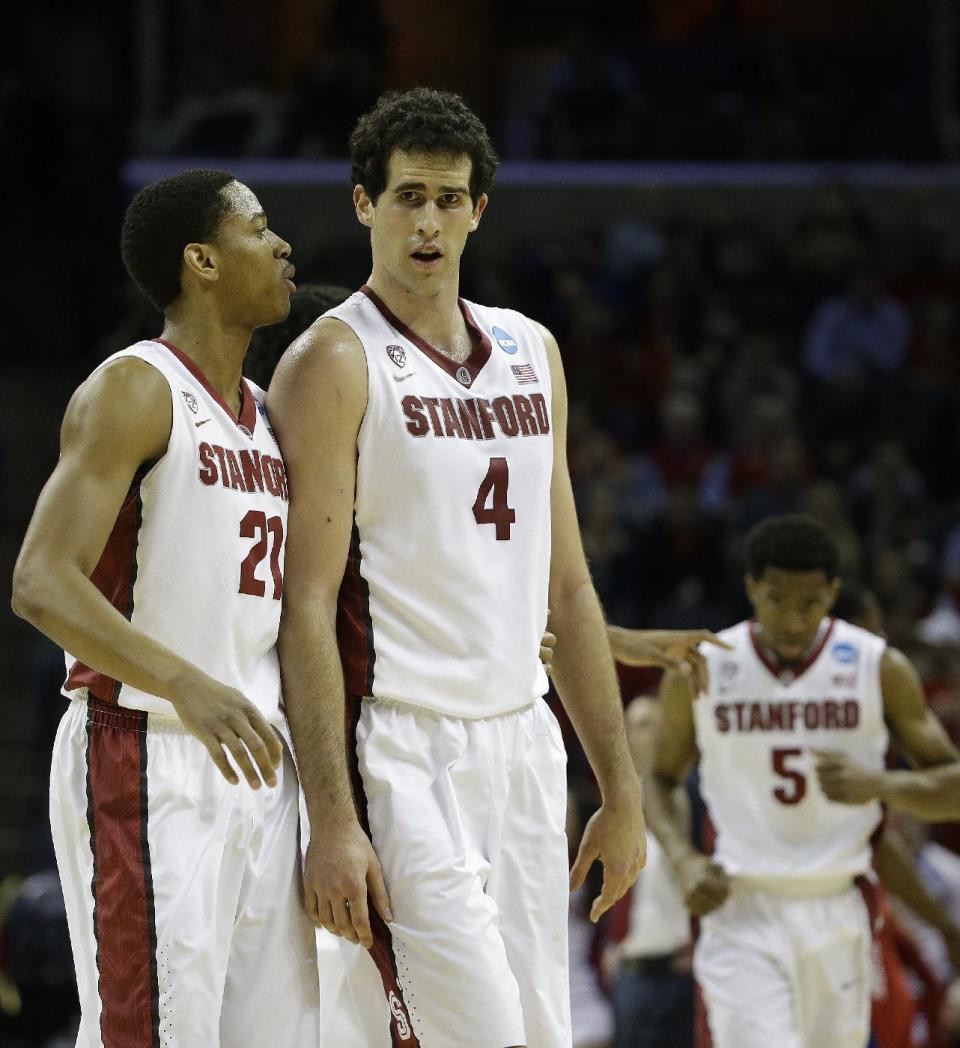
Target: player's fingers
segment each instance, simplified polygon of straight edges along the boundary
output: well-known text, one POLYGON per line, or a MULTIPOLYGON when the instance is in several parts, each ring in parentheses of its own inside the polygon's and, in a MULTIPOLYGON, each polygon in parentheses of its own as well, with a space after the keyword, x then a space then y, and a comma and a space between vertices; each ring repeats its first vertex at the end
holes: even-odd
POLYGON ((356 933, 351 915, 351 907, 347 899, 340 898, 331 900, 331 908, 336 934, 355 944, 359 941, 356 933))
POLYGON ((693 631, 697 637, 697 643, 707 643, 728 651, 733 650, 733 646, 729 643, 723 640, 711 631, 704 629, 703 630, 693 631))
POLYGON ((357 942, 368 950, 373 945, 373 938, 369 915, 366 887, 348 900, 347 908, 352 922, 352 926, 357 942))
POLYGON ((230 752, 240 772, 246 779, 252 789, 259 789, 261 785, 261 780, 244 745, 239 737, 235 736, 231 738, 222 740, 223 744, 230 752))
POLYGON ((625 894, 631 883, 625 871, 620 869, 612 870, 604 866, 604 875, 601 893, 593 901, 590 913, 590 921, 595 922, 625 894))
POLYGON ((248 722, 242 721, 237 728, 237 733, 258 768, 263 779, 269 787, 276 787, 277 779, 274 762, 266 741, 248 722))
POLYGON ((707 660, 698 650, 694 649, 686 654, 686 661, 692 675, 696 695, 706 692, 709 684, 708 665, 707 660))
POLYGON ((367 887, 375 908, 383 920, 388 924, 394 920, 388 892, 379 861, 374 864, 371 864, 367 877, 367 887))
POLYGON ((304 885, 304 907, 310 920, 315 926, 322 927, 320 916, 319 902, 317 894, 306 882, 304 885))
POLYGON ((204 736, 199 738, 207 750, 211 758, 225 779, 232 785, 237 785, 239 780, 234 770, 227 759, 219 740, 213 736, 204 736))
POLYGON ((256 707, 248 703, 246 710, 247 718, 252 728, 261 740, 272 768, 278 768, 282 760, 283 746, 279 734, 268 722, 256 707))
POLYGON ((581 887, 584 882, 592 864, 599 856, 599 852, 590 840, 588 830, 581 841, 576 858, 570 872, 570 891, 575 891, 581 887))

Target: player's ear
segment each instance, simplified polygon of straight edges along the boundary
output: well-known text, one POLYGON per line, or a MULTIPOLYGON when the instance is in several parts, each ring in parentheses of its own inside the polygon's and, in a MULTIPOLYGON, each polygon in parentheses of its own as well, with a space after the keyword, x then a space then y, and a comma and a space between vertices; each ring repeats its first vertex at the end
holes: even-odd
POLYGON ((485 193, 479 196, 474 204, 473 213, 470 228, 471 232, 476 230, 479 224, 482 215, 487 205, 488 197, 485 193))
POLYGON ((353 197, 355 212, 359 222, 369 228, 373 223, 374 203, 364 189, 362 185, 358 184, 354 187, 353 197))
POLYGON ((744 575, 744 582, 746 594, 751 605, 756 607, 756 602, 758 582, 749 572, 744 575))
POLYGON ((829 585, 827 597, 828 601, 828 610, 832 609, 837 597, 842 584, 842 579, 838 576, 831 581, 829 585))
POLYGON ((219 275, 218 262, 215 249, 211 244, 191 243, 185 246, 182 256, 185 272, 206 283, 216 281, 219 275))

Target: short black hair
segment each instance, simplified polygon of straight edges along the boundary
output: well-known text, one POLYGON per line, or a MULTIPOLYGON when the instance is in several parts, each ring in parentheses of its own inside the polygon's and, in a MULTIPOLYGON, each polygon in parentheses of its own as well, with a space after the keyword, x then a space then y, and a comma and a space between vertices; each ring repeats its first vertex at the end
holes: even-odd
POLYGON ((269 385, 278 362, 288 346, 320 316, 344 301, 352 294, 346 287, 327 285, 303 284, 290 297, 290 312, 284 321, 258 329, 253 333, 244 364, 244 374, 265 390, 269 385))
POLYGON ((127 272, 155 307, 162 312, 181 295, 182 251, 187 244, 209 242, 215 234, 222 218, 229 208, 229 201, 221 191, 236 178, 223 170, 193 169, 154 182, 141 189, 129 204, 124 216, 121 235, 121 255, 127 272))
POLYGON ((470 193, 474 204, 492 185, 499 161, 486 127, 459 94, 425 87, 418 87, 404 92, 390 91, 380 96, 373 108, 360 118, 350 138, 351 172, 354 184, 361 185, 375 205, 387 184, 389 158, 396 149, 453 157, 467 155, 471 158, 470 193))
POLYGON ((790 571, 823 571, 829 581, 837 577, 840 559, 838 547, 826 527, 817 519, 806 514, 789 514, 765 519, 750 530, 745 541, 745 549, 747 570, 754 579, 759 580, 768 566, 790 571))

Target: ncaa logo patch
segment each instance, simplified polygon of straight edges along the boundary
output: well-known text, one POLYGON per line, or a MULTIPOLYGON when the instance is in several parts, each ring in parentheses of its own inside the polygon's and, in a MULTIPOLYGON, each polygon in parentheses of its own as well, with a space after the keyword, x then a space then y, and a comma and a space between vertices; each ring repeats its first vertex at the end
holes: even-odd
POLYGON ((494 326, 492 330, 493 335, 501 349, 506 353, 512 355, 517 353, 518 349, 518 345, 511 335, 501 328, 494 326))
POLYGON ((404 348, 398 345, 387 345, 386 352, 395 365, 400 368, 404 368, 406 361, 406 354, 404 348))
POLYGON ((831 653, 834 659, 842 664, 848 665, 856 662, 858 658, 858 650, 854 645, 842 642, 834 644, 831 653))
POLYGON ((182 389, 182 394, 188 407, 194 414, 198 413, 199 407, 197 399, 193 393, 183 390, 182 389))

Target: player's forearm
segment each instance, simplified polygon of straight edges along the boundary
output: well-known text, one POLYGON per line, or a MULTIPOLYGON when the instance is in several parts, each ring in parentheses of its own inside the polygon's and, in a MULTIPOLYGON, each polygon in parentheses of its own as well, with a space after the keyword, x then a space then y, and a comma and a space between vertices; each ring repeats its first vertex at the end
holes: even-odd
POLYGON ((147 693, 175 701, 188 698, 191 690, 210 679, 197 667, 133 626, 129 620, 112 606, 80 569, 69 565, 45 565, 22 555, 14 574, 12 607, 14 611, 82 663, 101 674, 147 693))
POLYGON ((612 797, 619 790, 636 788, 637 779, 627 744, 619 687, 607 638, 602 611, 592 583, 588 580, 564 594, 551 596, 551 627, 558 639, 551 672, 561 699, 587 755, 605 799, 612 797))
POLYGON ((334 612, 311 613, 305 609, 294 609, 288 603, 282 619, 278 643, 285 708, 311 827, 356 818, 346 755, 346 701, 342 668, 337 645, 334 612))
POLYGON ((655 772, 647 778, 645 785, 645 808, 650 829, 656 837, 672 865, 677 868, 683 860, 696 853, 689 831, 689 816, 684 796, 675 782, 655 772))
POLYGON ((960 819, 960 765, 952 764, 944 767, 902 771, 888 771, 879 776, 877 797, 891 806, 927 821, 960 819))

